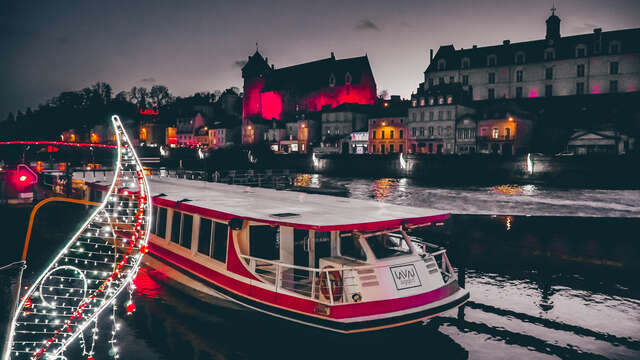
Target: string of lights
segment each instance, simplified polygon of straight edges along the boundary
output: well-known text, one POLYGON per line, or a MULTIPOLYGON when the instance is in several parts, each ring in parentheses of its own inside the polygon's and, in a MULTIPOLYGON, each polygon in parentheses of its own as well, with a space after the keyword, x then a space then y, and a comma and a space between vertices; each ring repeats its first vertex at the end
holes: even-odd
POLYGON ((83 356, 88 360, 94 360, 96 342, 99 338, 98 317, 110 307, 111 333, 108 342, 111 348, 109 353, 114 359, 119 357, 116 335, 120 325, 116 322, 117 296, 128 288, 129 298, 124 307, 129 314, 136 310, 132 297, 134 287, 132 282, 136 274, 141 259, 147 248, 148 228, 151 219, 149 190, 140 162, 118 117, 113 115, 112 120, 117 142, 117 160, 112 182, 103 201, 49 265, 22 297, 12 324, 10 338, 11 349, 3 359, 63 359, 65 352, 78 337, 83 356))

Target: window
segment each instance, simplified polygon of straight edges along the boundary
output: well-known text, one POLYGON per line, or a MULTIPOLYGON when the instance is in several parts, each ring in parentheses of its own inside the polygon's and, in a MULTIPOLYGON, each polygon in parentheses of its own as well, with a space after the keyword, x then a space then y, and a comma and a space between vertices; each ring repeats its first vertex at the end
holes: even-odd
POLYGON ((585 65, 583 64, 578 64, 576 68, 576 76, 579 77, 584 77, 585 75, 585 65))
POLYGON ((380 146, 380 153, 383 154, 385 153, 385 146, 386 145, 382 144, 380 146))
POLYGON ((417 132, 417 128, 415 127, 414 126, 411 130, 412 132, 412 136, 415 137, 417 132))
POLYGON ((442 71, 446 69, 446 61, 444 59, 440 59, 437 64, 438 64, 437 69, 438 67, 438 71, 442 71))
POLYGON ((213 253, 212 257, 217 260, 222 262, 226 262, 227 245, 228 237, 228 225, 224 223, 214 222, 214 234, 213 253))
POLYGON ((360 243, 358 238, 354 237, 352 233, 347 233, 341 232, 340 239, 340 255, 360 260, 366 260, 366 256, 365 252, 360 243))
POLYGON ((420 106, 425 106, 425 100, 424 98, 420 98, 420 106))
POLYGON ((612 41, 614 42, 610 42, 609 47, 609 53, 612 54, 618 54, 620 51, 620 43, 616 41, 612 41))
POLYGON ((577 83, 576 84, 576 93, 577 95, 581 95, 584 94, 584 82, 579 82, 577 83))
POLYGON ((411 151, 412 153, 416 153, 417 147, 415 143, 414 143, 412 144, 411 145, 411 151))
POLYGON ((403 144, 399 144, 399 150, 397 150, 401 153, 402 153, 404 149, 403 148, 403 144))
POLYGON ((394 144, 389 144, 389 152, 392 153, 394 152, 394 144))
POLYGON ((454 81, 454 76, 450 76, 449 79, 449 83, 453 83, 454 81))
POLYGON ((618 62, 610 62, 610 74, 615 75, 613 74, 618 74, 619 69, 618 62))
POLYGON ((412 102, 412 107, 416 107, 417 105, 417 100, 413 99, 412 102))
POLYGON ((468 58, 464 58, 462 61, 462 69, 468 69, 470 66, 470 59, 468 58))
POLYGON ((443 120, 443 111, 438 111, 438 120, 443 120))
POLYGON ((382 233, 384 234, 372 236, 366 238, 368 244, 377 259, 381 259, 404 255, 411 254, 411 249, 404 238, 399 234, 382 233))
POLYGON ((179 243, 181 223, 181 213, 178 211, 175 211, 174 209, 172 217, 171 236, 170 241, 175 243, 177 244, 179 243))
POLYGON ((488 83, 491 84, 495 84, 495 72, 489 72, 488 75, 488 83))
POLYGON ((440 127, 437 127, 437 135, 439 135, 439 137, 442 133, 442 127, 438 126, 440 127))
POLYGON ((522 82, 523 80, 523 70, 517 70, 516 73, 516 82, 522 82))
POLYGON ((209 256, 210 255, 211 247, 212 222, 212 220, 204 218, 200 218, 200 223, 198 239, 198 244, 197 251, 202 254, 209 256))
POLYGON ((547 84, 546 86, 545 84, 545 96, 548 97, 552 96, 553 88, 551 84, 547 84))
POLYGON ((439 98, 438 96, 438 104, 442 104, 444 103, 444 99, 441 95, 439 98))
POLYGON ((438 81, 439 85, 445 84, 444 83, 444 77, 439 77, 438 81))
POLYGON ((449 121, 452 117, 452 111, 448 110, 447 113, 447 118, 449 121))
POLYGON ((385 139, 385 132, 383 129, 381 132, 381 139, 385 139))
POLYGON ((435 112, 431 111, 429 113, 429 120, 434 120, 434 113, 435 112))
MULTIPOLYGON (((412 115, 412 121, 414 121, 415 123, 417 115, 416 112, 413 112, 412 115)), ((375 139, 375 136, 374 137, 375 139)))
POLYGON ((425 129, 424 127, 420 127, 420 136, 424 136, 425 134, 425 129))
POLYGON ((505 128, 505 140, 509 140, 511 136, 510 132, 511 132, 510 128, 506 127, 508 128, 505 128))
POLYGON ((618 81, 616 80, 611 80, 609 83, 610 92, 613 93, 619 92, 618 91, 618 81))
POLYGON ((429 143, 428 146, 428 151, 429 153, 433 153, 433 143, 429 143))
POLYGON ((334 87, 336 83, 336 79, 334 75, 335 74, 331 74, 329 78, 329 85, 330 87, 334 87))
POLYGON ((376 139, 376 131, 374 131, 376 130, 372 131, 372 139, 376 139))
POLYGON ((390 137, 388 138, 393 139, 395 134, 394 135, 394 130, 391 130, 390 133, 390 137))
MULTIPOLYGON (((155 234, 156 234, 156 226, 158 209, 157 206, 153 206, 151 211, 152 213, 152 221, 150 225, 150 233, 155 234)), ((94 201, 96 200, 92 200, 90 201, 94 201)))
POLYGON ((522 98, 523 96, 523 88, 521 87, 516 87, 516 98, 522 98))
POLYGON ((434 127, 430 126, 428 129, 428 132, 429 136, 433 136, 434 134, 434 127))
POLYGON ((580 45, 576 47, 576 57, 585 57, 586 55, 586 48, 584 45, 580 45))
POLYGON ((180 245, 186 248, 190 249, 191 247, 192 234, 193 216, 189 214, 183 213, 182 226, 180 245))
POLYGON ((499 129, 497 128, 493 128, 492 131, 492 138, 494 139, 498 139, 499 137, 499 129))
POLYGON ((554 60, 555 56, 555 53, 553 49, 547 49, 549 50, 545 50, 544 55, 544 59, 545 61, 549 61, 554 60))
POLYGON ((520 65, 525 63, 525 57, 524 53, 518 53, 516 56, 516 64, 520 65))
POLYGON ((453 99, 452 96, 447 96, 447 104, 452 104, 453 99))
POLYGON ((489 55, 487 58, 487 65, 490 66, 496 66, 497 60, 497 59, 496 55, 489 55))
POLYGON ((158 210, 156 235, 162 238, 165 238, 166 232, 167 209, 163 207, 159 207, 158 210))
POLYGON ((350 73, 348 71, 345 75, 345 83, 346 85, 350 85, 352 81, 352 77, 350 73))
POLYGON ((403 130, 399 130, 399 138, 402 139, 403 139, 403 134, 404 136, 403 130))
POLYGON ((376 148, 375 144, 372 144, 372 150, 371 150, 374 155, 376 152, 376 148))
POLYGON ((420 121, 424 121, 425 119, 425 113, 426 112, 422 111, 420 113, 420 121))
MULTIPOLYGON (((249 254, 250 256, 268 260, 278 260, 280 257, 280 227, 277 226, 273 227, 269 225, 253 225, 249 227, 249 254)), ((216 240, 214 237, 214 243, 216 240)))
POLYGON ((488 91, 488 99, 492 100, 495 99, 495 89, 493 88, 489 88, 488 91))
POLYGON ((553 68, 551 67, 549 67, 545 69, 545 79, 548 80, 552 80, 553 78, 553 68))
POLYGON ((462 85, 468 85, 469 81, 469 76, 467 75, 463 75, 462 78, 462 85))

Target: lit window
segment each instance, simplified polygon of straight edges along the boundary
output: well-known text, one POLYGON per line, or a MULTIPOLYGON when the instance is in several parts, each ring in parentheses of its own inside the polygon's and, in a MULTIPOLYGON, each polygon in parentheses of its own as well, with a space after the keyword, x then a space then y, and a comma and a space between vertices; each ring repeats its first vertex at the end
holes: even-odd
POLYGON ((417 106, 417 102, 414 98, 414 100, 412 100, 412 107, 416 107, 417 106))
POLYGON ((439 97, 438 100, 438 104, 442 104, 444 103, 444 99, 443 97, 439 97))
POLYGON ((493 128, 492 133, 492 138, 494 139, 498 139, 499 137, 499 129, 497 128, 493 128))
POLYGON ((431 97, 429 99, 429 105, 434 105, 434 99, 435 98, 431 97))
POLYGON ((425 100, 424 98, 420 98, 420 106, 425 106, 425 100))
POLYGON ((447 99, 447 104, 452 104, 452 96, 448 96, 447 99))

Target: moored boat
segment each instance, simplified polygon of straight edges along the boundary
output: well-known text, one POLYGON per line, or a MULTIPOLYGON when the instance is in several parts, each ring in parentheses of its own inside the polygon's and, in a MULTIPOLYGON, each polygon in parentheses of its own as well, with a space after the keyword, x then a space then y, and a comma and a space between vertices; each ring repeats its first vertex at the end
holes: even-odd
MULTIPOLYGON (((348 333, 379 330, 417 322, 461 305, 469 298, 469 292, 459 286, 454 270, 444 249, 409 235, 412 230, 443 223, 450 215, 439 211, 354 199, 180 179, 151 176, 149 180, 153 202, 153 220, 149 242, 149 251, 143 262, 153 268, 169 283, 207 302, 235 308, 255 310, 290 321, 337 332, 348 333)), ((88 198, 99 199, 106 178, 84 177, 90 189, 88 198)))

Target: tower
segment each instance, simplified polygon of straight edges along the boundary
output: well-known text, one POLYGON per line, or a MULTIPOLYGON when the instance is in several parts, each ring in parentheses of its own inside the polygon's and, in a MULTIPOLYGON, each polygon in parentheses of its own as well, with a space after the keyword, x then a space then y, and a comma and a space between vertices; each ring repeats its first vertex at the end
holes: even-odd
POLYGON ((260 115, 262 110, 261 93, 265 83, 265 79, 268 73, 273 69, 269 67, 267 59, 262 57, 262 56, 256 48, 255 53, 248 57, 248 61, 241 69, 244 82, 243 83, 243 119, 256 115, 260 115))
POLYGON ((556 40, 560 38, 560 21, 561 21, 559 17, 555 15, 556 8, 555 6, 551 8, 552 14, 547 18, 546 23, 546 40, 556 40))

